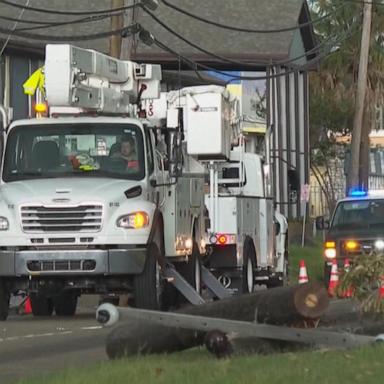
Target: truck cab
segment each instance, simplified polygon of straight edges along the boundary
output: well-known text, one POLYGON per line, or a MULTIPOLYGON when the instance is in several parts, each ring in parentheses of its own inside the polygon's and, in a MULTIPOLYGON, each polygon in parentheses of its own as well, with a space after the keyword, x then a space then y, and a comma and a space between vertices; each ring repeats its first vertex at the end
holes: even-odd
POLYGON ((324 271, 324 277, 327 284, 329 281, 332 262, 336 258, 339 269, 343 267, 345 258, 348 258, 353 264, 353 258, 358 255, 366 255, 368 258, 371 252, 384 250, 384 191, 352 191, 349 196, 338 201, 328 226, 326 222, 327 231, 324 244, 324 256, 325 260, 324 271))
POLYGON ((165 165, 165 155, 158 151, 159 133, 145 118, 139 117, 140 100, 155 99, 160 95, 161 70, 159 66, 120 61, 97 52, 66 45, 47 45, 45 67, 45 97, 48 110, 37 118, 15 121, 4 129, 0 192, 0 321, 7 318, 10 294, 25 290, 31 299, 34 315, 71 315, 75 313, 78 296, 84 293, 133 293, 134 304, 141 308, 162 309, 166 301, 166 280, 161 275, 169 259, 182 266, 184 277, 192 279, 204 250, 203 220, 204 208, 203 184, 204 178, 200 168, 190 161, 177 173, 165 165))
POLYGON ((138 120, 125 118, 85 117, 61 117, 57 118, 22 120, 11 124, 7 134, 1 178, 0 197, 1 212, 0 261, 0 274, 14 289, 28 289, 32 292, 45 292, 51 294, 72 287, 78 293, 82 291, 96 292, 104 290, 129 288, 134 282, 126 276, 141 274, 144 270, 149 239, 155 218, 158 196, 151 184, 160 172, 154 151, 151 135, 138 120), (130 147, 126 154, 130 158, 124 157, 124 146, 130 147), (97 276, 103 280, 101 286, 97 276))

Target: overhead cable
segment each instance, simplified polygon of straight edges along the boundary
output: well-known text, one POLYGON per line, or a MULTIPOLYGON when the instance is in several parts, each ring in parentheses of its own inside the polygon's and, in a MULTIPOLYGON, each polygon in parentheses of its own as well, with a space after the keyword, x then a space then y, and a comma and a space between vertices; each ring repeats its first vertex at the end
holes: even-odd
MULTIPOLYGON (((52 24, 55 22, 42 21, 27 19, 23 18, 22 21, 22 23, 27 24, 39 24, 43 25, 48 24, 52 24)), ((3 20, 14 22, 19 22, 19 20, 17 18, 0 15, 0 19, 3 20)))
MULTIPOLYGON (((0 51, 0 57, 1 57, 8 43, 18 24, 21 20, 23 16, 25 10, 23 9, 22 9, 19 14, 17 19, 12 29, 8 33, 8 35, 0 51)), ((31 0, 26 0, 26 5, 27 7, 30 1, 31 0)))
POLYGON ((110 13, 128 10, 136 7, 142 4, 139 3, 122 7, 111 9, 81 11, 69 11, 57 10, 41 8, 34 7, 18 4, 8 0, 0 0, 0 4, 1 3, 14 7, 31 11, 42 13, 61 15, 84 15, 101 14, 110 13))
POLYGON ((171 3, 166 0, 161 0, 164 5, 178 12, 205 23, 221 28, 233 31, 251 33, 265 34, 274 33, 280 33, 292 31, 308 26, 315 24, 322 21, 327 18, 333 15, 346 5, 343 4, 336 8, 332 11, 327 14, 320 17, 314 20, 303 23, 289 27, 285 27, 276 29, 254 29, 232 26, 225 24, 220 23, 204 18, 196 14, 190 12, 171 3))
POLYGON ((302 55, 290 59, 277 61, 273 60, 261 60, 257 62, 243 61, 233 60, 218 54, 210 51, 200 46, 186 38, 167 25, 167 24, 143 6, 143 9, 149 16, 170 33, 190 46, 204 53, 221 61, 241 66, 248 67, 262 66, 268 64, 275 64, 283 65, 292 63, 300 59, 309 55, 314 54, 323 46, 327 43, 323 41, 313 48, 302 55))
POLYGON ((125 37, 129 35, 134 34, 139 32, 140 28, 138 24, 133 24, 116 30, 101 32, 93 34, 81 35, 63 35, 65 36, 35 34, 22 31, 14 30, 14 31, 6 28, 0 27, 0 33, 8 34, 11 33, 16 36, 21 37, 28 39, 34 40, 56 42, 61 42, 82 41, 93 40, 108 37, 114 35, 122 35, 125 37))
MULTIPOLYGON (((262 76, 240 76, 228 74, 227 72, 221 71, 213 67, 200 63, 194 61, 184 56, 172 49, 166 46, 165 44, 153 37, 154 43, 161 49, 170 53, 175 56, 180 58, 184 62, 194 71, 198 70, 198 68, 202 68, 225 76, 231 78, 230 82, 231 81, 240 80, 266 80, 283 76, 303 70, 317 63, 322 59, 333 53, 330 49, 326 52, 320 53, 317 57, 306 62, 305 64, 296 66, 293 68, 280 73, 270 75, 262 76)), ((355 33, 360 29, 358 28, 353 32, 355 33)), ((343 39, 345 40, 349 36, 348 36, 343 39)))
POLYGON ((63 26, 68 25, 80 24, 94 22, 103 20, 107 18, 110 18, 114 16, 122 15, 125 13, 121 12, 120 13, 101 15, 92 15, 87 17, 71 20, 61 22, 47 23, 43 25, 40 25, 32 27, 26 27, 18 28, 17 31, 29 31, 39 29, 46 29, 50 28, 63 26))

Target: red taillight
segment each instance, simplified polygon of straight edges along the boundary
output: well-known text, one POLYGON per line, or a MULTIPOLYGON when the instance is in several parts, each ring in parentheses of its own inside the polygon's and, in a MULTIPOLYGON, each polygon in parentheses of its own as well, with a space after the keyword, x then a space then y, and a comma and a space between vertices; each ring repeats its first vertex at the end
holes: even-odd
POLYGON ((235 234, 223 233, 216 233, 218 234, 212 233, 209 238, 209 240, 210 244, 215 245, 231 245, 236 244, 236 236, 235 234))

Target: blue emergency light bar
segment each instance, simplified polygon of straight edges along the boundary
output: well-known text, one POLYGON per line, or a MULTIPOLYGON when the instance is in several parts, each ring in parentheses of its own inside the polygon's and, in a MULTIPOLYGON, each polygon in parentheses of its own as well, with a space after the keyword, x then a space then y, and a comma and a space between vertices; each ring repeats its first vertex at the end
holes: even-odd
POLYGON ((349 193, 349 197, 364 197, 368 195, 368 192, 364 190, 356 189, 351 189, 349 193))

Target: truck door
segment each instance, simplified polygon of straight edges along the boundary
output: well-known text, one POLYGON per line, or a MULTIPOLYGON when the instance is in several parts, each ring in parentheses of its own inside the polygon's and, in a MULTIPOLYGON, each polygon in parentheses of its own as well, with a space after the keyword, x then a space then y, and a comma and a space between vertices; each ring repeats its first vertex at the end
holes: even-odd
MULTIPOLYGON (((146 154, 147 160, 148 174, 149 180, 156 180, 156 183, 162 185, 166 182, 165 178, 164 169, 163 159, 160 153, 154 150, 154 142, 153 133, 148 129, 145 130, 146 145, 147 149, 146 154)), ((161 186, 156 188, 151 197, 152 201, 160 203, 164 200, 165 186, 161 186)))

